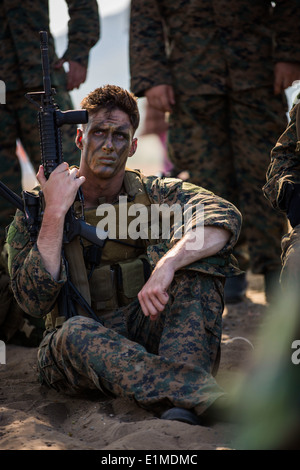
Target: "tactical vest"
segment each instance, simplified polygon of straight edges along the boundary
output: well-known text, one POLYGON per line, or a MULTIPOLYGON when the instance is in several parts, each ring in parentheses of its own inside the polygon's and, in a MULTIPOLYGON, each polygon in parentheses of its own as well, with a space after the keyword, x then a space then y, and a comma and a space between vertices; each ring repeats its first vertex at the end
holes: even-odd
MULTIPOLYGON (((111 312, 132 302, 145 283, 151 271, 146 252, 150 237, 132 239, 128 233, 128 228, 137 215, 128 216, 128 212, 133 204, 140 204, 148 210, 148 220, 150 220, 150 214, 151 202, 146 192, 142 181, 140 171, 126 170, 124 181, 124 195, 127 199, 124 203, 116 202, 113 206, 115 212, 116 232, 117 237, 113 240, 108 239, 102 249, 79 237, 64 246, 64 250, 70 278, 72 282, 100 319, 111 312), (120 226, 120 220, 123 221, 126 213, 127 227, 120 226), (119 239, 120 231, 123 235, 121 240, 119 239), (119 216, 122 210, 122 217, 119 216), (126 232, 127 237, 123 238, 126 232)), ((57 307, 46 316, 46 330, 59 327, 65 320, 65 316, 59 316, 57 307)), ((96 216, 96 208, 85 210, 85 221, 95 227, 103 217, 96 216)), ((79 306, 75 306, 79 315, 89 315, 79 306)), ((99 204, 104 202, 99 199, 99 204)))

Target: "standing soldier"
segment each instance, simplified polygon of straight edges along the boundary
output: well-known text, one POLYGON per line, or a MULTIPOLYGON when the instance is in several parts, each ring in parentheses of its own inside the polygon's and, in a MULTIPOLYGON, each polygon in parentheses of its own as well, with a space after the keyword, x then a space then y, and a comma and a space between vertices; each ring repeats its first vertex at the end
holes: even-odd
MULTIPOLYGON (((243 270, 251 269, 253 273, 264 274, 267 294, 280 269, 280 241, 286 227, 285 217, 275 211, 271 211, 261 192, 269 162, 269 155, 275 141, 285 128, 287 106, 284 90, 300 77, 299 12, 296 0, 271 2, 267 0, 217 0, 213 2, 206 0, 132 0, 130 49, 131 71, 131 89, 137 96, 146 96, 152 106, 170 113, 169 134, 169 157, 177 169, 189 171, 191 182, 218 193, 235 204, 241 210, 243 217, 243 228, 239 242, 235 248, 235 254, 243 270)), ((243 300, 247 285, 245 273, 226 283, 225 293, 227 302, 243 300)))
MULTIPOLYGON (((43 90, 43 80, 41 69, 39 30, 49 31, 49 19, 48 0, 24 0, 20 2, 7 0, 2 0, 0 12, 1 29, 0 34, 0 78, 6 85, 6 105, 0 105, 0 164, 1 180, 19 195, 21 190, 21 180, 20 169, 16 153, 16 139, 20 139, 36 170, 41 160, 39 134, 37 122, 37 108, 25 98, 25 93, 43 90)), ((97 0, 66 0, 70 18, 68 25, 68 48, 59 60, 55 52, 54 38, 48 33, 51 74, 51 81, 57 92, 55 100, 62 110, 72 109, 73 105, 69 93, 73 89, 79 87, 86 79, 89 52, 99 39, 99 16, 97 0), (63 67, 64 61, 69 63, 69 71, 66 75, 63 67)), ((23 317, 10 294, 8 286, 8 278, 5 271, 6 261, 4 258, 0 276, 0 301, 1 305, 0 324, 0 337, 7 341, 16 330, 17 325, 22 325, 23 330, 21 334, 23 345, 26 337, 33 337, 34 327, 23 323, 23 317)), ((63 131, 63 158, 71 164, 79 164, 80 155, 74 141, 72 126, 66 125, 63 131)), ((0 204, 0 249, 2 249, 5 235, 5 227, 11 222, 14 208, 2 198, 0 204)))

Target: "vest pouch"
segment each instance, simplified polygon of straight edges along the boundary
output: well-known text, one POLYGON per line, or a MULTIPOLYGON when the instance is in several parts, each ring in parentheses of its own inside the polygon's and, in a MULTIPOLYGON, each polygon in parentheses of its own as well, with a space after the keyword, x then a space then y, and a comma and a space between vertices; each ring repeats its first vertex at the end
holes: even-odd
POLYGON ((137 259, 118 263, 119 274, 118 279, 118 294, 120 306, 125 306, 132 302, 137 296, 139 292, 145 284, 144 264, 141 258, 137 258, 137 259))
POLYGON ((55 306, 51 312, 50 312, 44 317, 45 321, 45 328, 47 332, 53 331, 55 329, 60 328, 65 321, 67 319, 63 316, 59 316, 58 308, 56 304, 55 306))
POLYGON ((107 265, 95 269, 91 278, 89 282, 92 301, 92 307, 95 311, 108 310, 118 308, 118 302, 115 275, 115 270, 111 266, 107 265))

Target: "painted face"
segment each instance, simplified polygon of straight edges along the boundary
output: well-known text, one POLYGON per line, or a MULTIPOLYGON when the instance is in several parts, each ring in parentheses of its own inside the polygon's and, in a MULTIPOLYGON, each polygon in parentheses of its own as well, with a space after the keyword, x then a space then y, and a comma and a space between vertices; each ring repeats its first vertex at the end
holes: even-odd
POLYGON ((128 115, 119 109, 110 111, 105 109, 89 116, 89 121, 85 129, 82 134, 81 144, 83 164, 88 171, 101 178, 110 178, 125 169, 127 158, 134 154, 136 139, 133 139, 133 129, 128 115))

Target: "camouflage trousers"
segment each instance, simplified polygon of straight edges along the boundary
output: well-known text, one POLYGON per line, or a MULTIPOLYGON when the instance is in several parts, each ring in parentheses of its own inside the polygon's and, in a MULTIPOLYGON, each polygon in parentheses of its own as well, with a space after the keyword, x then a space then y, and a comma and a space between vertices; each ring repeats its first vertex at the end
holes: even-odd
POLYGON ((240 238, 234 252, 240 264, 241 269, 250 269, 255 273, 263 273, 268 270, 280 269, 281 239, 287 229, 285 216, 272 209, 262 193, 262 188, 265 183, 267 169, 270 162, 270 152, 286 127, 287 120, 286 116, 287 108, 286 100, 283 95, 275 96, 271 87, 262 88, 229 93, 225 95, 207 95, 177 96, 174 111, 170 117, 169 143, 170 159, 177 169, 189 171, 191 182, 207 189, 235 204, 243 215, 243 225, 240 238))
MULTIPOLYGON (((16 153, 16 138, 20 140, 28 155, 36 172, 41 162, 40 141, 37 117, 37 108, 26 99, 24 95, 29 90, 22 90, 15 92, 7 92, 6 97, 6 104, 0 106, 0 118, 1 122, 0 131, 0 163, 1 181, 20 196, 21 189, 21 175, 19 162, 16 153)), ((72 164, 79 164, 80 152, 75 144, 76 130, 76 126, 66 125, 62 127, 63 152, 65 160, 72 164)), ((5 227, 10 223, 15 212, 15 208, 9 203, 4 198, 0 197, 0 238, 5 236, 5 227)), ((68 93, 60 90, 55 97, 56 102, 62 110, 72 109, 72 102, 68 93)))
POLYGON ((175 277, 169 291, 170 300, 159 320, 152 322, 142 313, 138 300, 100 319, 102 324, 90 318, 78 316, 69 319, 58 329, 48 334, 41 343, 38 354, 38 364, 42 381, 52 388, 66 393, 79 392, 97 389, 106 395, 133 399, 142 407, 155 411, 159 411, 168 407, 177 406, 195 410, 199 414, 206 410, 216 399, 225 394, 213 377, 217 370, 220 346, 223 305, 223 283, 220 279, 195 272, 180 271, 175 277))

